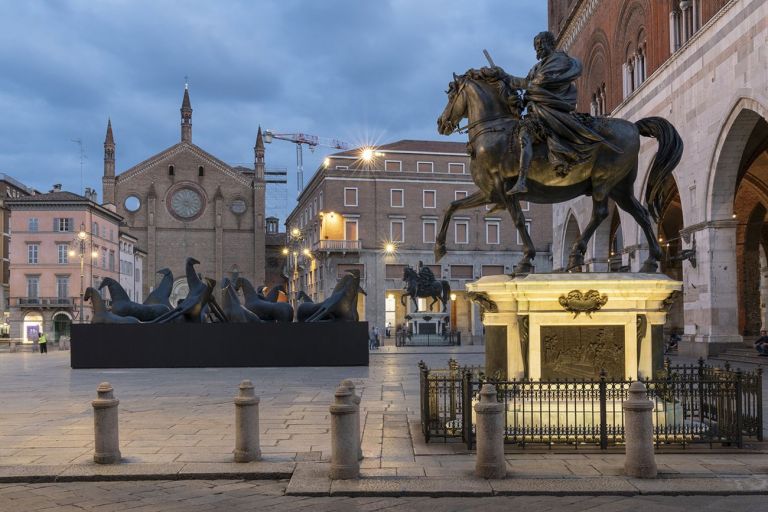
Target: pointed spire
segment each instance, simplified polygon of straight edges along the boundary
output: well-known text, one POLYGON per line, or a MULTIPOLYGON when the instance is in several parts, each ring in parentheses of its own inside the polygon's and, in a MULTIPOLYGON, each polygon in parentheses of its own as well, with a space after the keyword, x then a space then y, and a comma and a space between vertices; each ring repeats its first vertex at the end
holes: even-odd
POLYGON ((192 110, 188 89, 188 84, 185 83, 184 95, 180 111, 181 113, 181 142, 192 142, 192 110))
POLYGON ((255 179, 258 180, 263 180, 264 176, 265 166, 264 154, 265 156, 264 144, 262 131, 260 125, 257 132, 256 143, 254 149, 254 155, 255 159, 254 163, 255 179))
POLYGON ((104 144, 106 145, 109 144, 114 145, 113 130, 112 132, 111 118, 108 118, 108 123, 105 140, 104 144))

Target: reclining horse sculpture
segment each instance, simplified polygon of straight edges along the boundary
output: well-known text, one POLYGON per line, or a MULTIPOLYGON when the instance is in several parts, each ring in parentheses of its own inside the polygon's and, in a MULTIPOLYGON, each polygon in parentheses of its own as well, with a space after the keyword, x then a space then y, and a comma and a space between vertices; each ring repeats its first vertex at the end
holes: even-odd
POLYGON ((149 294, 144 302, 145 305, 158 304, 166 305, 170 311, 173 307, 170 303, 170 296, 172 292, 173 284, 173 275, 169 268, 164 268, 157 271, 157 273, 163 275, 163 277, 159 285, 149 294))
POLYGON ((613 199, 618 206, 632 216, 643 231, 649 246, 649 258, 642 264, 641 272, 656 272, 662 253, 653 231, 648 210, 635 198, 633 190, 637 173, 640 136, 657 138, 659 146, 648 174, 645 198, 651 214, 657 216, 665 179, 670 175, 682 157, 683 142, 672 124, 660 117, 647 117, 634 123, 618 118, 592 117, 593 130, 605 139, 588 160, 575 166, 564 176, 558 174, 549 160, 545 143, 534 145, 526 193, 513 195, 508 194, 517 180, 520 157, 517 144, 510 149, 510 139, 520 121, 520 112, 511 111, 508 103, 502 99, 497 82, 485 80, 477 70, 470 70, 462 76, 455 76, 449 87, 447 105, 437 121, 439 134, 447 135, 460 131, 459 122, 466 117, 471 158, 470 171, 478 191, 464 198, 454 201, 445 212, 434 250, 436 261, 446 254, 446 237, 451 217, 458 210, 474 208, 490 204, 508 210, 524 244, 524 255, 514 268, 517 273, 531 272, 535 255, 534 245, 525 227, 525 217, 520 206, 520 199, 536 203, 558 203, 586 195, 591 196, 593 203, 592 218, 571 249, 567 270, 581 267, 588 242, 600 224, 608 215, 608 200, 613 199))
POLYGON ((228 278, 224 277, 221 284, 222 292, 222 310, 228 322, 233 323, 262 323, 263 321, 256 315, 240 304, 239 297, 234 288, 232 281, 228 278))
POLYGON ((225 317, 212 294, 216 281, 209 278, 201 279, 195 270, 194 265, 201 263, 193 257, 187 257, 185 267, 189 292, 187 296, 176 308, 152 321, 154 323, 169 323, 181 318, 190 323, 203 323, 206 306, 210 306, 210 311, 214 318, 221 322, 227 321, 225 317))
POLYGON ((360 277, 359 272, 351 271, 339 280, 330 296, 325 301, 318 303, 301 303, 297 320, 301 322, 336 321, 359 321, 359 316, 357 310, 357 295, 360 288, 360 277))
POLYGON ((250 282, 246 278, 238 277, 235 280, 235 290, 243 290, 245 308, 252 312, 264 321, 293 322, 294 311, 290 304, 283 302, 274 302, 261 298, 256 290, 250 282))
POLYGON ((83 300, 87 300, 91 302, 93 313, 91 323, 96 324, 133 324, 140 323, 140 320, 131 316, 121 316, 108 311, 103 299, 98 291, 92 287, 88 287, 83 296, 83 300))
POLYGON ((106 286, 109 291, 112 303, 111 308, 111 312, 118 316, 124 316, 134 317, 142 321, 151 321, 168 312, 172 309, 164 304, 142 304, 131 301, 126 292, 120 284, 112 278, 107 277, 102 280, 98 290, 102 290, 106 286))

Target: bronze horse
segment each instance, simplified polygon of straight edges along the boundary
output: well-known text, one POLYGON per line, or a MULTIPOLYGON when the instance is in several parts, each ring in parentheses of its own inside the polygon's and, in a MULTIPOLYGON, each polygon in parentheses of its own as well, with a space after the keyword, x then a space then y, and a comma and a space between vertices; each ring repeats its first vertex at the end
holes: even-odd
POLYGON ((433 300, 429 307, 430 310, 435 303, 439 301, 442 303, 442 311, 445 312, 450 295, 450 284, 445 280, 439 281, 435 280, 423 287, 419 286, 419 277, 417 271, 407 265, 404 269, 403 279, 406 283, 406 291, 401 297, 401 303, 404 307, 406 299, 409 295, 414 305, 415 311, 418 311, 418 305, 417 298, 422 298, 431 297, 433 300))
POLYGON ((465 130, 468 134, 471 159, 470 170, 473 180, 479 191, 453 202, 445 212, 434 250, 437 262, 446 252, 446 237, 451 217, 455 211, 492 204, 509 212, 523 241, 524 255, 514 268, 516 273, 532 272, 535 247, 525 227, 525 217, 520 206, 520 200, 538 203, 559 203, 585 195, 591 196, 593 203, 592 218, 571 249, 566 271, 582 266, 588 242, 600 224, 608 215, 608 200, 613 199, 618 206, 632 216, 643 231, 649 246, 649 258, 642 264, 641 272, 656 272, 662 253, 654 233, 648 211, 634 195, 633 188, 637 175, 640 135, 657 139, 660 147, 651 164, 645 197, 655 221, 663 196, 663 183, 682 158, 683 143, 675 128, 665 119, 657 117, 644 118, 634 123, 622 119, 598 117, 588 119, 592 129, 604 138, 608 144, 602 143, 587 162, 575 165, 566 176, 559 176, 548 158, 546 144, 536 144, 529 172, 527 193, 514 195, 507 194, 517 181, 519 162, 519 148, 515 143, 510 150, 510 141, 520 120, 520 112, 510 107, 500 94, 499 82, 484 80, 478 71, 470 70, 449 84, 447 105, 437 121, 438 131, 442 136, 465 130), (458 128, 460 120, 468 118, 468 125, 463 129, 458 128))

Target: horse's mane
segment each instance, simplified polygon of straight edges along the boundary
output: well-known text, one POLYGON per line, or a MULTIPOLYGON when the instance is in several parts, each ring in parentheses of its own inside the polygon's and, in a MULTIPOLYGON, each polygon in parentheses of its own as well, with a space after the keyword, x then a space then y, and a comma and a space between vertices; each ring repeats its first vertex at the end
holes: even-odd
POLYGON ((457 81, 468 79, 486 83, 495 87, 501 99, 511 115, 518 117, 525 107, 518 91, 509 85, 505 80, 501 80, 498 75, 486 73, 479 69, 469 68, 464 74, 456 76, 456 81, 452 82, 452 85, 457 83, 457 81))

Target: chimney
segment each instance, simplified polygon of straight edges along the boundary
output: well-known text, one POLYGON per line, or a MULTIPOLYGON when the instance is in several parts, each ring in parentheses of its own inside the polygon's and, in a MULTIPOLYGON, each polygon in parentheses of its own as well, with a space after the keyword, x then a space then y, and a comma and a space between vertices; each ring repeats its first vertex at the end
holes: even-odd
POLYGON ((54 183, 52 192, 61 192, 62 190, 62 184, 58 183, 60 184, 55 184, 54 183))

